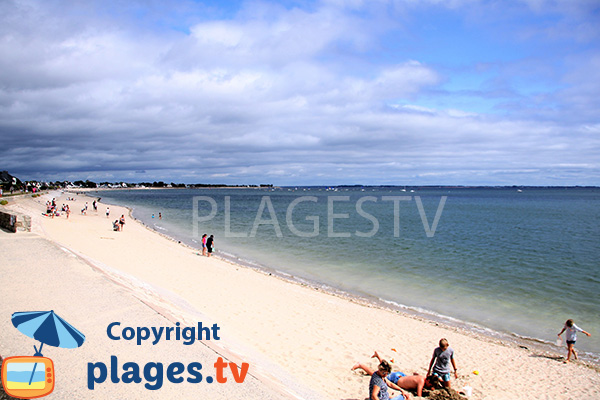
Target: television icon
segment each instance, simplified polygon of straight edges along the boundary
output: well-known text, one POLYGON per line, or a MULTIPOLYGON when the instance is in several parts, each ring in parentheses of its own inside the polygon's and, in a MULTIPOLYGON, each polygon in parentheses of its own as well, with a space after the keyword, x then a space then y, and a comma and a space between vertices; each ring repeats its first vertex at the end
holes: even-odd
POLYGON ((23 399, 30 399, 42 397, 51 393, 54 389, 55 381, 54 367, 51 359, 44 357, 19 356, 15 357, 8 357, 2 361, 1 378, 2 384, 6 393, 10 396, 23 399))

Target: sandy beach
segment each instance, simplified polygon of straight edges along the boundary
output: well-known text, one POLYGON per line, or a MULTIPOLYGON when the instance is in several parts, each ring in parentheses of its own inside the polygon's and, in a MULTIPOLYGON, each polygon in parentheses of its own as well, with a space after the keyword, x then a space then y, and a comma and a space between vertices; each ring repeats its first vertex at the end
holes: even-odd
POLYGON ((440 338, 447 338, 455 353, 459 376, 452 384, 454 389, 472 386, 472 399, 600 399, 600 375, 597 367, 577 362, 563 364, 559 354, 528 349, 463 330, 328 293, 220 259, 203 257, 195 250, 164 237, 132 219, 127 209, 110 205, 110 219, 105 215, 106 205, 100 203, 96 212, 91 209, 93 198, 71 193, 56 193, 36 198, 26 197, 14 199, 4 208, 32 215, 33 232, 0 233, 0 284, 3 301, 0 307, 0 353, 3 357, 32 354, 34 341, 20 334, 10 323, 12 312, 53 308, 86 334, 86 343, 78 350, 61 350, 48 347, 47 357, 55 356, 57 373, 71 377, 57 384, 54 398, 241 398, 366 399, 369 377, 350 368, 358 361, 376 366, 371 356, 375 350, 392 362, 393 371, 425 374, 433 351, 440 338), (220 356, 239 365, 243 362, 250 363, 248 378, 244 383, 212 384, 174 384, 166 382, 160 390, 148 391, 140 384, 116 384, 105 382, 92 392, 86 387, 86 363, 100 361, 109 363, 110 355, 118 355, 120 360, 144 363, 151 361, 188 363, 195 359, 210 365, 220 356), (200 320, 205 326, 216 324, 220 327, 221 340, 207 340, 187 346, 177 342, 162 342, 156 345, 110 340, 105 331, 112 321, 120 321, 123 326, 195 326, 200 320), (56 195, 58 204, 70 204, 71 217, 42 217, 45 201, 56 195), (127 221, 122 232, 112 231, 112 221, 124 214, 127 221), (86 201, 89 205, 87 215, 79 213, 86 201))

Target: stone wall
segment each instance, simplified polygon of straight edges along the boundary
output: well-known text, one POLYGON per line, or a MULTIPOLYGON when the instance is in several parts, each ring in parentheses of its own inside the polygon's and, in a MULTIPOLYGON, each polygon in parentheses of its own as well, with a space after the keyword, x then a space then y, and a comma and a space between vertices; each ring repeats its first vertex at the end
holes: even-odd
POLYGON ((27 231, 31 231, 31 217, 26 215, 15 213, 10 213, 6 211, 0 211, 0 227, 11 232, 17 232, 17 229, 27 231))

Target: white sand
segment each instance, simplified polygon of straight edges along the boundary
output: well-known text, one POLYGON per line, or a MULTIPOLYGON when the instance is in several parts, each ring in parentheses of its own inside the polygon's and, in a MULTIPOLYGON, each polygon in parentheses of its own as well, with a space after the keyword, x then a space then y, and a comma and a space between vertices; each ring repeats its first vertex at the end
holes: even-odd
POLYGON ((10 317, 14 311, 38 311, 52 309, 86 335, 86 343, 79 349, 61 349, 44 345, 42 353, 54 361, 56 382, 54 392, 47 398, 60 399, 166 399, 202 398, 221 399, 241 398, 262 399, 282 399, 279 393, 250 375, 243 384, 208 385, 204 382, 197 384, 170 384, 166 382, 160 390, 152 391, 146 389, 140 384, 115 384, 108 382, 97 384, 93 392, 87 388, 87 363, 100 361, 109 364, 111 355, 117 355, 120 365, 132 361, 142 366, 151 361, 159 361, 166 365, 178 361, 185 365, 197 361, 207 365, 207 369, 220 355, 202 344, 185 347, 178 343, 160 343, 155 346, 148 345, 138 346, 130 342, 109 340, 104 330, 111 322, 122 321, 133 326, 172 326, 172 322, 140 301, 127 290, 115 284, 96 272, 84 262, 55 244, 37 235, 25 233, 11 234, 0 230, 0 283, 2 299, 0 307, 0 353, 3 357, 18 356, 30 356, 34 354, 33 344, 39 346, 38 342, 22 334, 12 325, 10 317))
MULTIPOLYGON (((110 205, 111 219, 105 217, 105 206, 101 204, 97 213, 91 210, 84 216, 78 213, 87 200, 91 209, 92 199, 78 196, 78 201, 69 202, 73 211, 69 220, 62 217, 52 219, 40 216, 42 199, 26 199, 12 208, 33 213, 35 231, 75 253, 122 285, 119 290, 136 296, 184 325, 194 326, 198 320, 217 323, 221 328, 223 341, 207 343, 218 351, 225 351, 232 360, 250 362, 252 372, 264 382, 287 389, 301 398, 362 399, 367 397, 368 377, 349 370, 355 361, 369 362, 371 366, 377 365, 369 358, 376 349, 387 359, 394 358, 393 370, 425 374, 432 352, 440 338, 446 337, 454 350, 460 378, 452 382, 454 388, 473 387, 472 399, 600 399, 600 376, 597 370, 577 362, 567 365, 545 354, 478 337, 473 334, 376 307, 361 304, 217 259, 198 256, 195 251, 165 238, 130 219, 126 209, 110 205), (128 221, 123 232, 112 232, 111 222, 124 213, 128 221)), ((126 312, 119 297, 110 318, 122 321, 124 325, 136 326, 137 313, 126 312)), ((87 331, 99 335, 104 342, 118 343, 106 339, 104 322, 87 325, 87 331)), ((21 290, 16 282, 2 280, 3 294, 21 290)), ((68 293, 63 295, 81 307, 86 307, 87 299, 68 293)), ((114 351, 124 355, 127 348, 136 348, 132 343, 114 351)), ((167 349, 179 352, 181 345, 170 343, 167 349)), ((110 285, 94 287, 94 291, 105 292, 110 285)), ((6 324, 7 312, 3 307, 2 324, 6 324)), ((22 251, 27 252, 28 241, 22 241, 22 251)))

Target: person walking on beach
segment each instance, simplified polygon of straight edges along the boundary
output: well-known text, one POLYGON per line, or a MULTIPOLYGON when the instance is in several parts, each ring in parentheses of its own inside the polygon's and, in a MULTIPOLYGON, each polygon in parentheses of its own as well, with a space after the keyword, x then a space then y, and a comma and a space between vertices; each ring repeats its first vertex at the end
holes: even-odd
POLYGON ((110 212, 110 211, 109 207, 106 207, 106 217, 109 218, 110 212))
POLYGON ((454 375, 457 380, 458 378, 456 365, 453 357, 454 353, 452 349, 449 346, 448 340, 444 338, 439 341, 439 346, 434 350, 433 355, 428 368, 427 377, 431 376, 433 366, 433 377, 437 377, 438 380, 441 380, 444 387, 450 388, 450 362, 454 370, 454 375))
POLYGON ((573 354, 575 360, 577 360, 577 353, 574 348, 577 338, 577 332, 581 332, 588 336, 592 335, 575 325, 573 319, 568 319, 560 333, 558 333, 558 337, 562 340, 561 334, 566 331, 566 341, 568 353, 567 358, 563 363, 569 363, 570 361, 571 354, 573 354))
POLYGON ((207 250, 206 252, 207 246, 207 234, 203 234, 202 239, 202 255, 205 256, 207 255, 207 250))
POLYGON ((119 220, 120 227, 120 231, 124 231, 123 230, 125 223, 125 219, 123 214, 119 220))
POLYGON ((208 253, 207 256, 210 257, 213 251, 214 245, 214 237, 215 236, 211 235, 210 236, 206 241, 206 245, 208 253))

